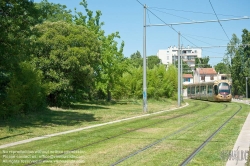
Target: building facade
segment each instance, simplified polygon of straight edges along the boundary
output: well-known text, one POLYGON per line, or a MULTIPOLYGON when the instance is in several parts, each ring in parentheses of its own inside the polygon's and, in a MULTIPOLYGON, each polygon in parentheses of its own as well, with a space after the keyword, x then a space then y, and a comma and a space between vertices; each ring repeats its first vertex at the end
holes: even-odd
POLYGON ((196 70, 194 72, 194 83, 209 82, 218 80, 217 73, 214 68, 196 68, 196 70))
POLYGON ((183 81, 183 85, 186 85, 194 83, 193 79, 193 75, 191 74, 184 74, 182 75, 183 79, 182 77, 183 81))
MULTIPOLYGON (((201 58, 202 56, 202 50, 199 48, 192 48, 188 46, 189 47, 185 47, 181 48, 181 56, 184 62, 185 61, 193 70, 195 66, 195 58, 201 58)), ((178 57, 178 48, 174 46, 174 47, 171 46, 167 49, 163 50, 159 50, 157 53, 158 58, 161 59, 162 64, 169 65, 169 64, 173 64, 177 63, 178 57)))

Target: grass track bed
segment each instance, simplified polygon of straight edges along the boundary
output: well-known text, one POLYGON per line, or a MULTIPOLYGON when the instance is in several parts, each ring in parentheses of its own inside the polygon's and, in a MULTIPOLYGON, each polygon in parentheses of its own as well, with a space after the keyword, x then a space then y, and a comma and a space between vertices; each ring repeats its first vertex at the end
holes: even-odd
MULTIPOLYGON (((175 165, 180 162, 205 139, 207 135, 211 134, 222 122, 224 120, 232 114, 237 105, 233 103, 229 103, 227 108, 223 103, 216 103, 196 101, 190 101, 190 106, 181 110, 154 115, 149 117, 115 124, 61 136, 55 137, 5 149, 6 150, 16 150, 18 151, 27 149, 37 151, 41 150, 46 151, 51 151, 56 150, 65 152, 73 149, 82 153, 73 153, 74 161, 83 161, 87 165, 109 165, 139 149, 140 149, 153 142, 173 132, 212 114, 216 114, 216 116, 208 117, 205 121, 198 123, 177 135, 172 136, 170 139, 167 139, 143 152, 121 163, 121 165, 126 165, 130 164, 137 165, 175 165), (169 120, 165 120, 177 116, 179 117, 169 120), (201 132, 206 128, 208 129, 204 132, 201 132), (157 122, 162 121, 161 124, 157 122)), ((243 108, 244 109, 235 119, 239 118, 239 121, 235 121, 235 123, 241 123, 246 115, 247 109, 243 108)), ((42 162, 37 165, 68 165, 63 163, 47 163, 42 162)), ((195 162, 194 164, 201 163, 201 162, 198 156, 190 163, 195 162)), ((238 125, 237 129, 231 127, 230 130, 234 130, 234 137, 240 128, 238 125)), ((232 147, 237 137, 226 146, 232 147)), ((227 131, 221 130, 222 133, 225 132, 221 139, 225 139, 227 131)), ((217 145, 215 151, 218 147, 225 148, 225 144, 222 147, 217 145)), ((220 159, 220 163, 226 162, 220 159)), ((66 156, 69 154, 64 154, 62 156, 66 156)))

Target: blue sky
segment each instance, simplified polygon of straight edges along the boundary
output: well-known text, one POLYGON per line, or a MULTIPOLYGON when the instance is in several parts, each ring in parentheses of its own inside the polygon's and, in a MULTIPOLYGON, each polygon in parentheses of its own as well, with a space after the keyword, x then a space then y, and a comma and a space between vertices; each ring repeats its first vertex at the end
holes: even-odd
MULTIPOLYGON (((88 8, 93 11, 100 10, 102 11, 101 21, 106 24, 101 28, 108 34, 118 31, 120 33, 121 39, 118 39, 119 43, 122 39, 125 43, 124 54, 127 58, 128 57, 138 50, 142 53, 143 47, 143 8, 137 0, 108 0, 104 1, 98 0, 88 0, 88 8)), ((146 4, 151 12, 147 11, 147 24, 163 24, 162 20, 166 23, 174 23, 189 22, 192 20, 198 21, 215 20, 217 19, 210 4, 209 0, 153 0, 139 0, 142 4, 146 4)), ((230 21, 221 22, 222 27, 218 22, 214 23, 193 24, 187 25, 188 24, 173 26, 173 28, 180 32, 186 39, 181 38, 181 44, 186 47, 187 46, 220 46, 225 45, 229 42, 228 37, 231 39, 233 33, 237 35, 241 40, 242 30, 245 28, 250 31, 250 19, 244 19, 246 20, 230 21), (222 26, 226 32, 226 35, 223 30, 222 26)), ((166 49, 170 46, 178 46, 178 34, 173 30, 167 26, 159 27, 147 27, 147 56, 155 55, 159 49, 166 49)), ((246 16, 250 16, 250 0, 210 0, 215 11, 219 19, 236 18, 246 16)), ((214 65, 220 62, 225 53, 226 47, 216 48, 203 49, 203 53, 202 56, 210 56, 210 64, 214 65)), ((50 2, 63 4, 73 11, 75 7, 80 11, 84 13, 84 9, 79 4, 81 0, 47 0, 50 2)), ((40 0, 35 0, 35 2, 40 2, 40 0)))

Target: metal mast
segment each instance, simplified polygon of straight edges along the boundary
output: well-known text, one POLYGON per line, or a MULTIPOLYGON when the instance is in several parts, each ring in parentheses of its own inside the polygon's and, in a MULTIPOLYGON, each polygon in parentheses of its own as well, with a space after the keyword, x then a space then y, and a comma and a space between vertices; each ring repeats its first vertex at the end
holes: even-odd
POLYGON ((144 19, 143 34, 143 112, 146 113, 147 111, 147 88, 146 73, 147 66, 146 65, 146 3, 144 6, 144 19))
POLYGON ((180 64, 180 32, 178 32, 178 106, 181 106, 181 83, 180 76, 181 78, 180 69, 181 71, 180 64))

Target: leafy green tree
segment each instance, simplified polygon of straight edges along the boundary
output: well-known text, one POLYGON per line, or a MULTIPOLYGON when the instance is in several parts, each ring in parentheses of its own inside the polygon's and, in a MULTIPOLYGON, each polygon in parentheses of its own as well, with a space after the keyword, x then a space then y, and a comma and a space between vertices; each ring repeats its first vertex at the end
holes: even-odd
MULTIPOLYGON (((27 0, 11 0, 5 1, 0 1, 0 6, 1 10, 0 17, 0 23, 1 27, 0 36, 0 59, 1 57, 0 66, 0 106, 1 114, 5 116, 10 116, 14 110, 15 114, 22 112, 26 112, 30 109, 33 110, 38 105, 34 102, 30 102, 28 107, 25 99, 29 100, 31 96, 25 96, 28 94, 34 93, 34 96, 39 95, 42 91, 40 80, 39 72, 38 72, 30 67, 26 68, 24 64, 28 65, 30 63, 31 55, 33 51, 32 38, 32 27, 38 22, 39 12, 35 7, 34 2, 27 0), (32 87, 30 88, 24 88, 30 85, 29 81, 33 82, 37 88, 35 91, 32 87), (15 93, 20 99, 18 106, 16 101, 12 100, 15 93), (26 75, 25 73, 30 73, 31 76, 29 80, 25 80, 27 77, 20 77, 26 75)), ((36 97, 34 97, 35 101, 36 97)), ((38 103, 41 101, 37 101, 38 103)))
POLYGON ((233 94, 236 95, 240 95, 244 94, 244 91, 245 87, 243 86, 245 81, 244 76, 242 65, 243 58, 242 53, 242 49, 241 49, 237 51, 236 52, 234 56, 234 57, 231 62, 232 62, 231 71, 232 82, 233 94))
POLYGON ((86 16, 81 12, 76 12, 76 15, 74 17, 74 22, 75 24, 84 26, 98 35, 98 38, 101 43, 100 50, 100 57, 101 63, 95 68, 96 78, 96 89, 106 95, 108 101, 112 100, 111 99, 111 93, 114 89, 115 85, 118 84, 123 73, 127 68, 125 64, 123 53, 124 42, 121 43, 120 48, 118 48, 118 42, 114 40, 120 37, 118 32, 112 33, 106 36, 104 31, 100 28, 105 24, 99 20, 102 14, 101 11, 96 11, 95 15, 93 14, 94 12, 88 9, 87 1, 83 0, 80 4, 85 8, 86 16))
POLYGON ((219 63, 216 65, 214 67, 217 73, 218 72, 222 74, 230 74, 228 73, 229 71, 229 66, 228 66, 224 63, 220 62, 222 63, 219 63))
POLYGON ((40 22, 49 21, 53 22, 60 21, 66 21, 64 22, 72 23, 73 19, 73 17, 71 13, 71 10, 67 10, 67 6, 65 5, 50 3, 46 0, 42 0, 40 3, 36 3, 36 8, 40 11, 39 16, 39 20, 40 22))
POLYGON ((235 55, 238 50, 238 46, 241 42, 239 38, 234 34, 233 33, 232 38, 228 44, 227 49, 227 51, 223 59, 223 61, 227 66, 228 64, 230 70, 231 72, 231 68, 233 64, 232 63, 232 59, 233 59, 235 55))
POLYGON ((142 58, 141 54, 137 49, 137 52, 132 54, 131 54, 130 58, 133 59, 135 59, 142 58))
POLYGON ((195 58, 195 68, 211 68, 211 66, 212 65, 208 64, 210 59, 208 58, 210 57, 206 57, 202 58, 195 58))
POLYGON ((33 61, 37 66, 43 73, 45 82, 49 85, 49 91, 48 96, 49 104, 58 106, 63 105, 68 105, 72 99, 83 98, 83 95, 89 93, 95 83, 95 68, 101 63, 100 56, 100 41, 98 41, 98 36, 94 32, 89 30, 84 26, 71 24, 64 22, 44 22, 43 24, 37 25, 34 29, 38 35, 36 40, 39 47, 37 47, 33 61))
POLYGON ((142 67, 143 65, 143 59, 140 52, 138 51, 135 53, 131 54, 130 59, 131 62, 130 62, 134 67, 139 68, 137 67, 142 67))
POLYGON ((249 60, 249 56, 250 50, 248 45, 250 41, 250 35, 248 30, 244 29, 243 28, 242 40, 241 40, 234 34, 233 33, 232 38, 229 43, 227 48, 227 52, 225 55, 224 59, 223 59, 225 63, 229 65, 230 73, 231 73, 232 81, 233 94, 236 95, 241 95, 245 94, 246 81, 246 77, 248 77, 250 73, 249 68, 250 61, 249 60))
POLYGON ((147 66, 149 69, 153 69, 155 67, 153 66, 157 66, 160 65, 161 61, 157 56, 153 55, 152 56, 148 56, 147 59, 147 66))
POLYGON ((111 33, 113 34, 109 35, 103 39, 101 55, 102 64, 100 67, 100 77, 99 88, 101 88, 107 95, 107 101, 111 101, 111 93, 116 83, 119 83, 120 79, 121 78, 123 73, 126 69, 123 53, 124 42, 122 42, 119 51, 117 47, 118 43, 113 39, 118 38, 119 38, 119 34, 117 33, 111 33))
POLYGON ((42 110, 46 105, 45 106, 46 85, 42 83, 42 73, 38 70, 36 69, 34 65, 33 65, 28 62, 22 62, 19 66, 19 72, 17 73, 12 74, 10 83, 8 85, 7 92, 8 96, 7 94, 6 104, 7 108, 5 107, 8 111, 4 112, 2 116, 16 115, 21 113, 26 114, 30 112, 36 112, 42 110))
MULTIPOLYGON (((159 65, 152 68, 154 69, 149 69, 147 72, 147 94, 148 98, 151 98, 158 99, 162 97, 173 98, 171 99, 176 99, 177 85, 177 69, 173 65, 169 66, 167 70, 165 66, 163 65, 159 65)), ((121 77, 122 83, 121 85, 115 87, 115 96, 118 98, 142 98, 142 67, 134 68, 136 67, 131 67, 129 72, 124 73, 122 79, 121 77)))
MULTIPOLYGON (((242 50, 243 59, 242 66, 244 72, 243 77, 243 81, 244 79, 243 83, 244 87, 246 87, 246 83, 245 79, 246 77, 250 77, 250 45, 249 47, 250 39, 250 31, 246 30, 248 29, 243 29, 242 38, 242 47, 240 47, 242 50)), ((249 86, 250 81, 249 81, 250 79, 248 79, 247 85, 249 86)), ((248 95, 250 92, 250 87, 249 89, 248 87, 248 95)), ((248 97, 250 96, 250 95, 249 95, 248 96, 248 97)), ((244 93, 245 95, 245 92, 244 93)))
MULTIPOLYGON (((182 61, 182 68, 183 74, 193 74, 193 72, 191 68, 187 63, 188 62, 182 61)), ((178 68, 178 59, 175 64, 175 67, 178 68)))
POLYGON ((29 57, 30 50, 30 40, 29 38, 31 34, 31 29, 30 27, 36 24, 38 16, 38 12, 35 8, 34 4, 30 1, 26 0, 11 0, 7 1, 0 1, 0 5, 2 12, 0 15, 0 23, 1 27, 0 36, 0 57, 1 55, 0 67, 1 71, 5 70, 6 71, 11 69, 15 67, 20 61, 25 60, 29 57))

